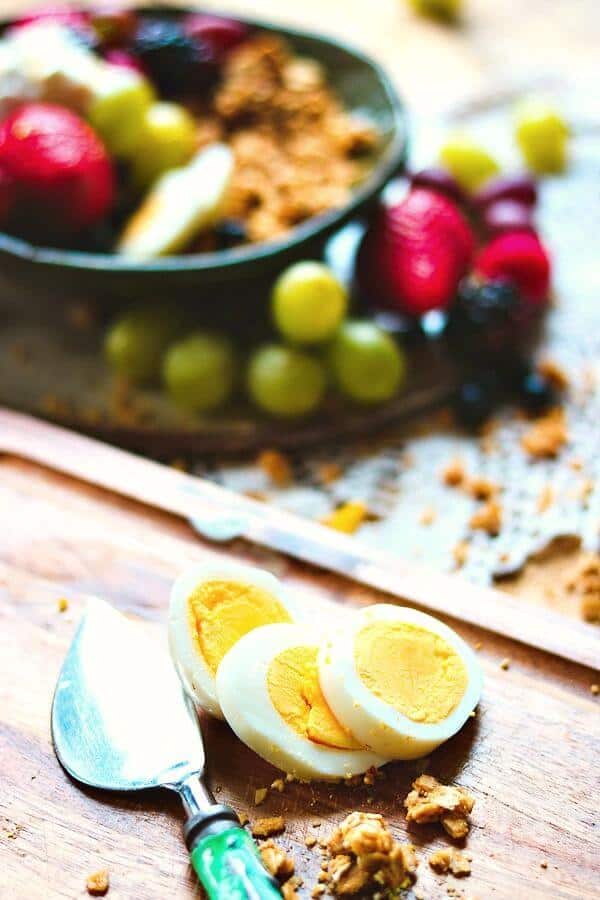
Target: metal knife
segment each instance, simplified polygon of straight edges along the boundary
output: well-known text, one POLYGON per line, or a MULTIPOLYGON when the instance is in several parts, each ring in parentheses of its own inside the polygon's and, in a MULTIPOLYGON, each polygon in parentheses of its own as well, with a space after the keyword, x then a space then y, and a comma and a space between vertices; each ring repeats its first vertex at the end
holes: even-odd
POLYGON ((234 809, 217 803, 203 781, 205 754, 198 718, 182 689, 166 648, 146 636, 140 627, 100 599, 91 600, 65 660, 55 690, 52 711, 52 736, 56 755, 66 771, 79 782, 92 787, 115 791, 132 791, 162 787, 179 793, 187 818, 183 831, 193 867, 210 900, 275 900, 282 897, 278 885, 264 867, 252 838, 241 826, 234 809))

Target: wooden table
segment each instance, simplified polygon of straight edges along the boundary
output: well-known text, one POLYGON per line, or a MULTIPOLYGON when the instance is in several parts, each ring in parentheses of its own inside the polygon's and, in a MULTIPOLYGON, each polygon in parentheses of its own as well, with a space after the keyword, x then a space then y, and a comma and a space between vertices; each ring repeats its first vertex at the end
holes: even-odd
MULTIPOLYGON (((55 679, 87 596, 97 594, 163 629, 171 579, 185 564, 216 554, 181 522, 17 460, 0 459, 0 896, 4 900, 84 897, 86 875, 105 866, 111 873, 111 899, 182 898, 199 895, 180 836, 182 815, 174 798, 159 793, 120 798, 79 789, 64 776, 53 755, 49 732, 49 709, 55 679), (58 597, 68 598, 68 610, 59 613, 58 597)), ((451 621, 472 645, 478 643, 487 681, 479 713, 456 738, 430 758, 427 771, 470 788, 477 799, 468 847, 473 857, 473 875, 461 884, 432 874, 426 855, 445 843, 436 827, 412 833, 420 861, 418 887, 426 898, 443 897, 450 882, 477 898, 596 898, 600 881, 598 794, 599 699, 589 691, 598 674, 451 621), (507 671, 499 665, 504 658, 512 660, 507 671)), ((595 0, 530 0, 526 12, 517 0, 471 0, 467 26, 457 32, 411 18, 399 0, 324 0, 231 2, 227 6, 330 31, 351 39, 383 59, 412 103, 432 112, 525 72, 540 71, 582 79, 598 71, 596 35, 600 32, 595 0)), ((351 809, 383 811, 400 840, 407 834, 401 804, 417 768, 398 764, 388 766, 387 779, 370 788, 288 785, 283 795, 272 791, 258 811, 253 805, 254 790, 270 784, 276 773, 235 739, 223 724, 205 722, 211 784, 220 799, 253 816, 284 813, 288 825, 280 843, 292 851, 308 897, 319 868, 320 856, 303 845, 306 834, 323 835, 351 809)), ((373 602, 378 596, 340 579, 241 544, 227 552, 267 566, 310 595, 351 605, 373 602)), ((3 11, 24 6, 23 0, 4 0, 3 11)))

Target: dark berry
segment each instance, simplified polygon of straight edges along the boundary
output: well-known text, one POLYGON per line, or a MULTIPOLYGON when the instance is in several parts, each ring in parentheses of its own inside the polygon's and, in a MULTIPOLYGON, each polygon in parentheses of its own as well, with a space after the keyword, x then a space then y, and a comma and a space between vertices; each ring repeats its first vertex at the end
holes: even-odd
POLYGON ((476 428, 482 425, 492 414, 500 401, 502 394, 498 380, 492 372, 463 382, 458 389, 454 398, 453 407, 454 414, 458 422, 466 428, 476 428))
POLYGON ((217 249, 226 249, 234 247, 244 243, 248 240, 248 235, 246 227, 242 221, 235 219, 224 219, 215 226, 214 231, 217 245, 217 249))
POLYGON ((528 332, 525 307, 516 288, 508 282, 489 282, 478 284, 467 280, 461 283, 456 300, 450 311, 446 333, 450 348, 458 359, 467 363, 480 362, 509 362, 517 356, 528 332))
POLYGON ((505 232, 524 231, 536 234, 531 207, 514 200, 505 199, 496 201, 485 208, 482 215, 482 222, 487 233, 492 237, 505 232))
POLYGON ((548 380, 538 373, 534 371, 529 371, 523 378, 519 387, 518 396, 519 403, 526 412, 534 415, 538 415, 557 405, 558 399, 555 390, 548 380))
POLYGON ((491 180, 472 197, 471 201, 476 208, 482 211, 488 206, 501 200, 511 200, 532 208, 537 202, 537 183, 530 175, 518 175, 516 176, 504 176, 491 180))
POLYGON ((210 47, 201 41, 187 35, 177 22, 146 17, 140 24, 132 44, 132 49, 163 94, 170 96, 196 92, 208 89, 216 83, 219 70, 210 47))
POLYGON ((419 171, 411 175, 411 183, 413 187, 423 187, 444 194, 459 204, 465 200, 465 194, 458 182, 444 169, 440 167, 431 167, 419 171))

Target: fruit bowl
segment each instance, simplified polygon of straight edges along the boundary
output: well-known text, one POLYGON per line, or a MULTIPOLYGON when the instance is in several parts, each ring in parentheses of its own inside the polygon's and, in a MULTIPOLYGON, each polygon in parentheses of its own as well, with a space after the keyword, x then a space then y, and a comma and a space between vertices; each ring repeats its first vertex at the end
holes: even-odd
MULTIPOLYGON (((0 233, 0 268, 3 280, 19 292, 31 292, 54 299, 83 296, 104 301, 125 299, 167 297, 188 298, 198 303, 213 301, 218 291, 219 307, 228 297, 228 288, 243 285, 245 307, 251 306, 253 297, 263 299, 262 286, 288 263, 320 252, 326 238, 351 219, 365 212, 389 180, 404 167, 407 148, 407 131, 404 107, 384 71, 361 53, 334 40, 245 18, 248 26, 283 37, 298 55, 311 57, 324 67, 329 82, 348 110, 366 114, 377 128, 380 138, 369 172, 344 205, 306 220, 279 239, 211 252, 166 257, 142 262, 111 254, 100 254, 43 247, 4 233, 0 233)), ((152 15, 179 16, 188 10, 152 7, 152 15)))

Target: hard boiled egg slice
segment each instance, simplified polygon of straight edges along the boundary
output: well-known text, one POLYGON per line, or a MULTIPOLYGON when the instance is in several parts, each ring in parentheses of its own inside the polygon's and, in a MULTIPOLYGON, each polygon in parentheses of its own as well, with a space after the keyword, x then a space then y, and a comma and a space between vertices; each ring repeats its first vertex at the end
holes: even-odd
POLYGON ((231 563, 195 566, 186 571, 175 581, 171 593, 169 620, 169 643, 172 656, 186 690, 198 705, 214 715, 223 718, 216 693, 215 676, 223 657, 239 639, 257 627, 274 623, 289 623, 293 621, 292 605, 282 584, 271 573, 257 568, 231 563))
POLYGON ((368 608, 351 618, 342 630, 323 644, 319 656, 319 677, 322 691, 335 716, 349 728, 357 740, 381 754, 400 759, 410 759, 424 755, 458 732, 480 699, 483 675, 474 653, 454 631, 438 620, 419 611, 382 603, 368 608))
POLYGON ((296 625, 279 624, 264 626, 243 637, 225 656, 217 672, 217 693, 225 718, 239 738, 258 754, 277 767, 299 778, 329 780, 361 773, 372 767, 382 765, 386 760, 362 747, 334 716, 325 701, 319 685, 317 663, 319 641, 312 629, 296 625))

